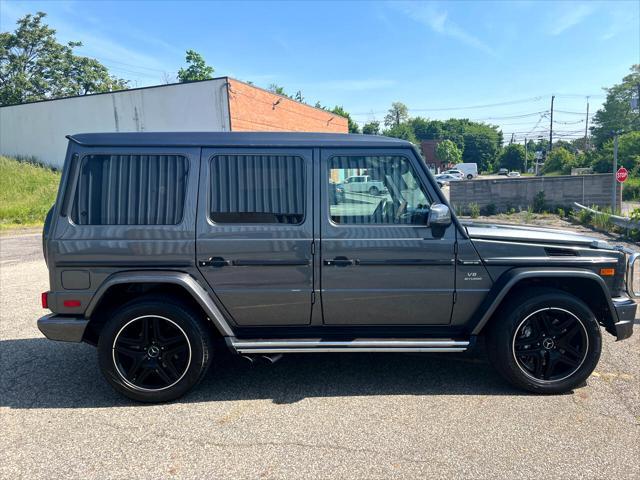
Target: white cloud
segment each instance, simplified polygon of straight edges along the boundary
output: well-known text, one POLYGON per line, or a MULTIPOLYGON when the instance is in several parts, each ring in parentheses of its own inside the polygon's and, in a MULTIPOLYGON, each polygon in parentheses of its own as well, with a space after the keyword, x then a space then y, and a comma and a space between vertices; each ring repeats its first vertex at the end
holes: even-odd
POLYGON ((389 4, 395 7, 414 20, 426 26, 435 33, 453 38, 471 47, 493 56, 497 56, 495 50, 476 36, 465 30, 449 18, 448 12, 438 9, 436 5, 432 3, 422 3, 403 2, 389 4))
POLYGON ((548 30, 549 34, 554 36, 559 35, 565 31, 579 24, 595 11, 595 6, 592 4, 581 4, 569 3, 560 13, 556 12, 553 19, 550 24, 548 30))

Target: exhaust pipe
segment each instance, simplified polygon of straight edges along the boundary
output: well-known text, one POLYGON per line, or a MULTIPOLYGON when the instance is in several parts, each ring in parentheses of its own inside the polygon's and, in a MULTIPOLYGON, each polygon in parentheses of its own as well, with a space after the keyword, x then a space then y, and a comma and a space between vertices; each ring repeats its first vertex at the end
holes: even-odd
POLYGON ((274 364, 275 363, 283 357, 283 354, 272 354, 270 355, 263 355, 260 357, 262 361, 270 365, 274 364))
POLYGON ((250 367, 251 366, 255 366, 257 357, 250 355, 241 355, 241 358, 247 361, 250 367))

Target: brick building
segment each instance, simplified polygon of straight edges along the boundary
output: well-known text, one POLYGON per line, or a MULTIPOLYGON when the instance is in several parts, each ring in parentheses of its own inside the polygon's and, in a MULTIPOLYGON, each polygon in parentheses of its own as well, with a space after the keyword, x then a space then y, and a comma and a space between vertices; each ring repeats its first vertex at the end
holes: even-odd
POLYGON ((426 164, 433 172, 439 173, 447 169, 453 166, 449 164, 445 164, 439 160, 436 155, 436 148, 440 140, 423 140, 420 144, 421 151, 426 164))
POLYGON ((145 87, 113 92, 57 99, 0 107, 0 154, 31 157, 54 167, 62 167, 67 145, 66 135, 78 133, 106 132, 175 131, 296 131, 348 133, 348 119, 327 111, 322 110, 228 77, 221 77, 210 80, 145 87))

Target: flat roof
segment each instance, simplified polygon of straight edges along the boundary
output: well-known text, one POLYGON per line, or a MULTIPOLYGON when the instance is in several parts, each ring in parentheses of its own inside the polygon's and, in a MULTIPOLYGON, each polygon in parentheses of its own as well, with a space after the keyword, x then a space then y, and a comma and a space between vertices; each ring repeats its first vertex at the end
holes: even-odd
POLYGON ((227 147, 279 146, 284 147, 312 147, 316 146, 333 147, 406 147, 413 146, 410 142, 400 139, 374 135, 296 132, 122 132, 120 133, 81 133, 67 136, 71 141, 84 146, 104 146, 108 147, 133 146, 179 146, 198 147, 202 146, 227 147))

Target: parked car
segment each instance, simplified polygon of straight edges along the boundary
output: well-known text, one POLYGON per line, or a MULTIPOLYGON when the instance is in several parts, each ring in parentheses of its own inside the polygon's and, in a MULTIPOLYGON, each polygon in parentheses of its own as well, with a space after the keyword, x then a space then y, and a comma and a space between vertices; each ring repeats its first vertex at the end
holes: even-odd
POLYGON ((351 176, 347 178, 339 185, 343 190, 344 192, 367 193, 371 195, 378 195, 387 190, 382 181, 372 179, 370 175, 357 175, 355 176, 351 176))
POLYGON ((449 174, 444 173, 442 174, 435 175, 436 180, 439 181, 443 182, 447 184, 452 181, 462 181, 462 179, 459 175, 449 174))
POLYGON ((509 170, 505 168, 500 168, 497 173, 497 175, 501 175, 508 176, 509 174, 509 170))
POLYGON ((455 169, 461 172, 466 179, 470 180, 478 176, 478 168, 477 163, 459 163, 454 166, 454 170, 455 169))
POLYGON ((460 179, 464 179, 465 178, 465 174, 461 170, 455 169, 450 169, 443 172, 441 173, 444 174, 451 175, 459 177, 460 179))
POLYGON ((520 172, 514 171, 512 171, 508 173, 508 177, 519 177, 521 176, 520 172))
POLYGON ((619 340, 631 337, 640 289, 640 255, 582 235, 552 229, 464 222, 457 218, 413 145, 403 140, 354 135, 298 133, 141 133, 72 134, 69 140, 59 191, 43 230, 44 255, 49 271, 50 290, 42 294, 42 305, 53 312, 38 319, 38 327, 48 339, 96 345, 99 367, 107 381, 119 392, 137 401, 160 402, 180 398, 203 378, 213 358, 224 349, 253 361, 262 358, 273 362, 286 353, 349 352, 461 352, 472 348, 482 336, 492 364, 514 386, 537 393, 564 393, 583 384, 597 365, 602 346, 601 327, 619 340), (365 170, 374 178, 384 178, 388 194, 335 203, 331 185, 336 179, 349 177, 355 168, 365 170))

